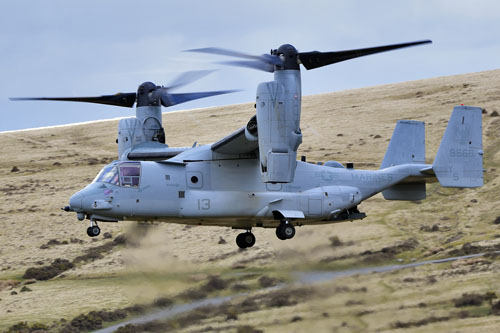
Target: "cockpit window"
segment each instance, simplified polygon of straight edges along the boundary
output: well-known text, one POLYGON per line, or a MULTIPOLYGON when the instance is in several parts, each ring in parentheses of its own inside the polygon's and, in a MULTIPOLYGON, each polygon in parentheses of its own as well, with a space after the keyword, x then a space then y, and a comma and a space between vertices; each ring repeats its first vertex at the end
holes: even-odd
POLYGON ((121 186, 128 187, 139 187, 140 175, 140 168, 141 164, 134 162, 121 163, 119 167, 120 171, 120 176, 121 186))
POLYGON ((140 179, 140 174, 141 166, 140 162, 125 162, 118 165, 111 165, 104 167, 94 180, 93 182, 99 182, 108 183, 113 185, 117 185, 125 187, 139 187, 140 179))
POLYGON ((115 185, 119 185, 119 183, 118 170, 116 166, 110 165, 112 166, 107 166, 104 168, 102 170, 95 179, 94 182, 100 182, 109 183, 115 185))

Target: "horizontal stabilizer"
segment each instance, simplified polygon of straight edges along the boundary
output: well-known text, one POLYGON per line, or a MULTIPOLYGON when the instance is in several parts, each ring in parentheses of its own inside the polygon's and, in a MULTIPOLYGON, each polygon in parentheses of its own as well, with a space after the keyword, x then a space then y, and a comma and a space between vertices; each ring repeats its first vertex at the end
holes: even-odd
POLYGON ((397 184, 383 191, 382 192, 384 199, 389 200, 406 200, 411 201, 422 200, 426 198, 426 184, 424 180, 420 182, 404 183, 397 184))
POLYGON ((482 108, 466 106, 457 106, 454 109, 438 151, 434 162, 432 168, 440 183, 444 187, 479 187, 483 185, 483 165, 482 130, 482 108))

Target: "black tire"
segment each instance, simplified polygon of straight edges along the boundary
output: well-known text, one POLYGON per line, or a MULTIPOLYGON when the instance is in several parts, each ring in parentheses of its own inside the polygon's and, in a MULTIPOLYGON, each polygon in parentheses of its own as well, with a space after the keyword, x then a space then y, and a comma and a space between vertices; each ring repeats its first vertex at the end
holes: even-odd
POLYGON ((245 243, 247 248, 254 246, 256 239, 253 233, 249 232, 247 232, 243 234, 243 238, 244 242, 245 243))
POLYGON ((89 237, 93 237, 91 227, 88 227, 87 230, 87 234, 89 237))
POLYGON ((281 240, 285 240, 287 239, 285 235, 284 236, 283 227, 284 226, 280 225, 276 228, 276 234, 277 238, 281 240))
POLYGON ((245 233, 241 233, 237 235, 236 239, 236 243, 238 247, 243 249, 247 247, 245 241, 244 242, 244 237, 245 233))
POLYGON ((242 249, 251 247, 255 244, 256 240, 255 236, 250 232, 246 232, 244 233, 240 233, 236 238, 236 244, 242 249))
POLYGON ((293 238, 295 235, 295 229, 293 225, 289 223, 281 223, 276 229, 276 236, 281 240, 285 240, 293 238))

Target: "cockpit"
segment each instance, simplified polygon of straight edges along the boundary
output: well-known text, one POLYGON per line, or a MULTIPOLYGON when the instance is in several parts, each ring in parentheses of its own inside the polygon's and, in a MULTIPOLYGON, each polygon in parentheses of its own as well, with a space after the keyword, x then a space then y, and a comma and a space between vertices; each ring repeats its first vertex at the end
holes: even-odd
POLYGON ((115 162, 111 164, 104 167, 101 171, 96 177, 93 182, 98 182, 107 183, 118 186, 127 187, 138 188, 140 184, 141 166, 141 162, 115 162))

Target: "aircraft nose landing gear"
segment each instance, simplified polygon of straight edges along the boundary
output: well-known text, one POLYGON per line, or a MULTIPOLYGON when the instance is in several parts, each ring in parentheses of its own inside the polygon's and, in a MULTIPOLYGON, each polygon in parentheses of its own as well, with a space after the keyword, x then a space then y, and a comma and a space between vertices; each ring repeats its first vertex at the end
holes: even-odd
POLYGON ((99 235, 100 233, 100 229, 96 222, 91 220, 90 225, 87 229, 87 232, 88 236, 93 237, 95 237, 99 235))
POLYGON ((282 221, 278 227, 276 229, 276 235, 280 240, 284 240, 293 238, 295 234, 295 229, 293 225, 288 221, 282 221))
POLYGON ((236 242, 238 246, 239 247, 243 249, 243 248, 247 248, 251 247, 255 244, 256 240, 255 237, 251 231, 246 231, 248 232, 240 233, 236 238, 236 242))

